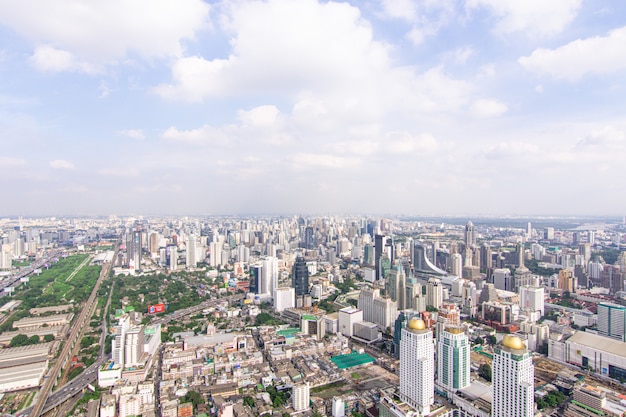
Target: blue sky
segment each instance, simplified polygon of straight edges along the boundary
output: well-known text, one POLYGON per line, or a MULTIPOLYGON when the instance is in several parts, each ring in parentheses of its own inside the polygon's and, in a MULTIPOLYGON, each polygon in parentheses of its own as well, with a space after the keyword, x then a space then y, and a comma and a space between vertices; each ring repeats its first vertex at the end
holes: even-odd
POLYGON ((311 0, 221 1, 114 0, 103 2, 27 0, 0 0, 0 182, 3 192, 0 215, 306 213, 395 213, 429 215, 559 215, 623 215, 626 211, 623 177, 626 172, 626 3, 618 1, 545 0, 397 0, 329 2, 311 0))

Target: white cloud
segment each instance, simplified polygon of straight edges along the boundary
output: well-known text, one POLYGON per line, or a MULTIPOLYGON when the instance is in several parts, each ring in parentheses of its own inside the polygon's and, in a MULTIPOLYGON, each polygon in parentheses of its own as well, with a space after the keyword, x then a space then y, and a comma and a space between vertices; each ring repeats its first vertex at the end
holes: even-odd
POLYGON ((181 0, 174 2, 167 0, 111 0, 103 2, 78 3, 73 0, 60 0, 52 2, 44 0, 25 0, 20 2, 0 1, 0 23, 14 30, 38 46, 33 61, 44 66, 37 68, 76 71, 75 62, 95 68, 107 64, 114 63, 128 56, 139 56, 143 58, 180 56, 184 48, 182 41, 193 38, 196 32, 208 25, 209 4, 200 0, 181 0), (47 58, 53 58, 54 65, 44 65, 47 58))
POLYGON ((578 39, 556 49, 550 49, 540 48, 533 51, 531 55, 519 58, 519 63, 529 70, 541 74, 549 75, 554 78, 575 81, 589 74, 609 74, 626 69, 626 26, 609 32, 607 36, 597 36, 585 39, 578 39))
POLYGON ((14 167, 26 165, 26 161, 25 160, 20 158, 6 157, 0 157, 0 167, 14 167))
POLYGON ((412 24, 412 27, 406 35, 407 39, 417 46, 421 45, 427 38, 435 35, 444 27, 448 25, 456 18, 457 12, 454 2, 449 0, 381 0, 382 16, 387 18, 403 20, 412 24))
POLYGON ((205 144, 212 144, 223 145, 227 144, 229 140, 222 130, 213 127, 209 125, 204 125, 201 127, 196 129, 184 130, 180 130, 176 127, 172 126, 167 129, 161 136, 165 139, 185 143, 198 145, 205 144))
POLYGON ((390 18, 400 19, 410 21, 412 21, 416 19, 418 15, 418 7, 416 2, 412 0, 382 0, 381 4, 384 15, 390 18))
POLYGON ((67 170, 72 170, 75 168, 74 164, 66 160, 56 159, 58 160, 53 160, 49 162, 50 167, 54 169, 67 170))
POLYGON ((507 34, 517 32, 524 32, 533 37, 537 37, 558 34, 570 23, 574 20, 581 6, 581 0, 468 0, 466 8, 471 9, 485 7, 498 19, 493 31, 499 34, 507 34))
POLYGON ((470 108, 470 112, 474 117, 483 118, 495 117, 500 115, 504 113, 508 110, 508 106, 506 104, 494 99, 479 99, 472 104, 470 108))
POLYGON ((48 45, 43 45, 36 48, 34 53, 30 58, 31 63, 40 71, 59 72, 64 71, 83 72, 91 74, 99 72, 99 69, 87 63, 77 61, 75 57, 69 52, 52 47, 48 45))
POLYGON ((252 109, 248 111, 239 110, 239 119, 246 125, 257 127, 271 127, 275 125, 279 116, 280 112, 276 106, 270 105, 264 105, 252 109))
POLYGON ((145 139, 145 135, 142 129, 129 129, 127 130, 122 130, 118 131, 118 134, 136 140, 143 140, 145 139))
POLYGON ((388 135, 385 142, 384 148, 390 152, 395 153, 427 152, 435 151, 439 146, 437 141, 431 134, 423 134, 416 137, 405 132, 395 132, 388 135))
POLYGON ((626 136, 625 131, 619 130, 612 126, 607 126, 599 130, 593 131, 585 137, 577 142, 576 146, 578 147, 585 148, 594 147, 602 149, 603 152, 616 147, 622 147, 626 144, 625 141, 626 136))

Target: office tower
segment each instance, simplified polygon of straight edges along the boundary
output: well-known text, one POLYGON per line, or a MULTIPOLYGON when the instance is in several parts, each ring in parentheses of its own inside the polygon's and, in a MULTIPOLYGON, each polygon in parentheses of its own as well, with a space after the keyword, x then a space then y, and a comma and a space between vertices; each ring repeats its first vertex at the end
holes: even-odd
POLYGON ((530 239, 532 236, 532 227, 531 222, 528 222, 527 224, 526 235, 527 239, 530 239))
POLYGON ((262 266, 258 265, 252 265, 250 267, 249 288, 249 292, 256 294, 262 294, 261 288, 262 274, 262 266))
POLYGON ((514 289, 514 280, 509 269, 500 268, 502 269, 495 269, 492 274, 491 278, 492 284, 493 282, 495 288, 500 290, 513 291, 514 289))
POLYGON ((274 302, 275 312, 281 312, 288 308, 295 308, 295 299, 296 297, 294 288, 277 288, 274 292, 273 296, 274 302))
POLYGON ((467 387, 470 383, 470 342, 462 327, 454 326, 448 326, 437 336, 437 382, 440 388, 449 393, 453 393, 460 389, 467 387))
POLYGON ((462 274, 462 270, 463 264, 462 257, 461 255, 457 253, 453 253, 451 256, 451 274, 461 278, 462 274))
POLYGON ((128 249, 129 261, 129 268, 137 270, 141 269, 142 247, 142 234, 141 230, 133 230, 130 245, 128 249))
POLYGON ((626 307, 621 305, 605 302, 598 304, 597 309, 598 322, 597 324, 598 334, 618 340, 626 342, 626 307))
POLYGON ((154 232, 149 234, 149 251, 154 257, 159 251, 159 243, 160 237, 158 233, 154 232))
POLYGON ((520 310, 527 312, 539 312, 540 317, 544 315, 544 287, 524 286, 519 287, 520 310))
POLYGON ((480 254, 480 259, 481 271, 483 271, 487 272, 491 269, 493 264, 492 257, 492 251, 490 247, 487 243, 483 243, 481 247, 480 254))
POLYGON ((492 417, 532 417, 534 413, 534 369, 532 361, 532 354, 526 347, 519 337, 511 335, 506 335, 500 344, 495 347, 492 365, 492 391, 493 395, 492 410, 492 417))
POLYGON ((394 301, 387 297, 380 297, 380 289, 364 288, 359 295, 358 307, 363 313, 363 320, 377 324, 382 330, 384 330, 392 326, 397 314, 397 306, 394 301))
POLYGON ((197 265, 197 258, 198 244, 197 239, 194 235, 190 235, 189 239, 187 243, 186 256, 186 266, 189 268, 195 268, 197 265))
POLYGON ((338 311, 338 331, 345 336, 350 337, 353 335, 354 327, 354 323, 363 321, 363 314, 362 310, 351 307, 346 307, 338 311))
POLYGON ((273 294, 274 290, 278 287, 278 262, 277 258, 271 257, 266 257, 262 262, 262 270, 261 289, 260 293, 267 294, 273 294))
POLYGON ((129 367, 141 365, 142 363, 141 359, 144 352, 144 345, 145 341, 144 328, 141 326, 136 326, 130 328, 126 333, 124 347, 124 367, 129 367))
POLYGON ((306 384, 298 385, 294 386, 292 394, 293 398, 293 407, 296 412, 307 410, 309 408, 310 398, 310 392, 309 383, 304 383, 306 384))
POLYGON ((443 300, 443 286, 440 279, 435 278, 430 278, 427 283, 426 288, 426 305, 431 307, 438 308, 442 306, 443 300))
POLYGON ((525 249, 524 251, 524 246, 522 243, 518 243, 516 250, 516 263, 515 263, 517 268, 520 268, 524 267, 524 255, 525 249))
POLYGON ((428 414, 434 402, 434 355, 433 332, 427 329, 423 320, 413 318, 408 323, 407 327, 403 329, 400 344, 400 399, 422 414, 428 414))
POLYGON ((474 247, 476 244, 476 234, 473 223, 470 219, 466 225, 465 228, 465 245, 469 247, 474 247))
POLYGON ((304 257, 298 256, 293 266, 292 271, 292 285, 295 290, 296 296, 300 296, 309 293, 309 273, 308 268, 304 257))
POLYGON ((575 278, 571 270, 563 269, 559 271, 558 277, 558 281, 557 285, 560 290, 566 291, 571 293, 575 291, 576 287, 575 286, 575 278))
POLYGON ((112 352, 111 350, 112 357, 112 361, 117 365, 123 368, 125 361, 124 355, 125 353, 125 349, 124 347, 126 339, 126 333, 130 327, 130 318, 126 313, 119 318, 117 326, 115 326, 115 335, 112 341, 112 352))
POLYGON ((403 310, 407 308, 406 297, 406 274, 401 263, 398 262, 394 267, 387 278, 386 292, 397 305, 397 310, 403 310))
POLYGON ((363 264, 369 266, 373 266, 374 264, 374 256, 375 256, 374 252, 374 248, 375 247, 370 244, 366 244, 364 247, 363 264))
POLYGON ((175 246, 170 246, 170 248, 169 269, 172 271, 176 271, 178 266, 178 258, 177 247, 175 246))
POLYGON ((390 265, 393 265, 394 258, 393 247, 393 242, 392 238, 384 235, 377 234, 375 237, 374 253, 375 259, 375 265, 377 281, 383 278, 383 270, 382 259, 384 254, 386 254, 390 265))
POLYGON ((545 230, 544 234, 544 238, 547 240, 553 240, 554 238, 554 228, 552 227, 547 227, 545 230))
POLYGON ((215 268, 216 267, 220 264, 221 260, 221 243, 217 242, 211 242, 209 246, 210 252, 210 266, 215 268))

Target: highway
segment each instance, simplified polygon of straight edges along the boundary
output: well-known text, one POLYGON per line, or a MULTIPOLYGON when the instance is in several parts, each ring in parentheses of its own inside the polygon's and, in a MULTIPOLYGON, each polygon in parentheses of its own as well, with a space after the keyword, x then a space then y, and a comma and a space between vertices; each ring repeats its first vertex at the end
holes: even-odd
POLYGON ((54 249, 53 251, 47 252, 45 256, 35 261, 29 266, 19 271, 16 275, 10 276, 0 281, 0 288, 4 288, 13 286, 17 282, 22 278, 27 276, 31 274, 34 270, 43 267, 47 263, 51 262, 52 258, 59 258, 64 251, 63 249, 54 249))

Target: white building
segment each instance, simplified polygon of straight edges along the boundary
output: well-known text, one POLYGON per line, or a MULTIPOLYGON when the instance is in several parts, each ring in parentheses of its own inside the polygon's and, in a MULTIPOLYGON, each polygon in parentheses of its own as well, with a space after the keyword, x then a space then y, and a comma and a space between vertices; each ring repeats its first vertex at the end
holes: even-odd
POLYGON ((380 290, 378 289, 365 288, 360 293, 358 302, 358 306, 363 312, 363 320, 375 323, 383 330, 393 326, 394 321, 397 317, 397 304, 389 298, 380 297, 380 290))
POLYGON ((354 327, 354 323, 363 321, 363 311, 352 307, 347 307, 342 309, 338 313, 338 331, 345 336, 350 337, 353 335, 354 327))
POLYGON ((306 384, 294 386, 292 394, 293 398, 293 407, 296 412, 307 410, 309 408, 310 400, 310 390, 309 385, 307 382, 306 384))
POLYGON ((431 330, 427 329, 423 320, 413 318, 408 323, 407 328, 403 329, 400 344, 400 399, 422 414, 430 414, 430 408, 434 403, 434 349, 433 334, 431 330))
POLYGON ((261 293, 273 294, 274 290, 278 287, 278 259, 274 257, 268 256, 262 262, 261 278, 260 283, 261 293))
POLYGON ((144 351, 144 345, 145 341, 144 330, 143 326, 136 326, 131 328, 126 332, 124 348, 124 367, 129 367, 143 365, 142 358, 144 351))
POLYGON ((525 313, 532 312, 540 312, 539 317, 543 316, 545 312, 544 303, 544 287, 522 286, 519 289, 519 300, 520 310, 525 313))
POLYGON ((514 280, 509 269, 500 268, 502 269, 495 269, 492 274, 491 278, 492 284, 493 282, 495 288, 500 290, 513 291, 514 287, 514 280))
POLYGON ((121 417, 137 416, 142 414, 142 405, 143 407, 142 398, 140 395, 121 395, 119 399, 119 412, 118 416, 121 417))
POLYGON ((532 354, 526 347, 519 337, 507 334, 500 345, 496 346, 492 363, 492 388, 493 394, 492 417, 534 417, 534 368, 532 361, 532 354))
POLYGON ((332 401, 332 407, 331 411, 332 417, 344 417, 345 415, 345 403, 341 398, 337 397, 334 397, 332 401))
POLYGON ((290 287, 285 287, 283 288, 277 288, 274 293, 274 304, 276 312, 281 312, 288 308, 295 308, 295 289, 290 287))
POLYGON ((441 280, 436 278, 430 278, 426 286, 426 305, 431 307, 438 308, 442 306, 443 300, 443 286, 441 280))
POLYGON ((462 327, 454 326, 448 326, 442 331, 437 339, 437 382, 439 387, 446 392, 453 393, 460 389, 467 387, 470 383, 470 343, 468 337, 464 332, 462 327))

